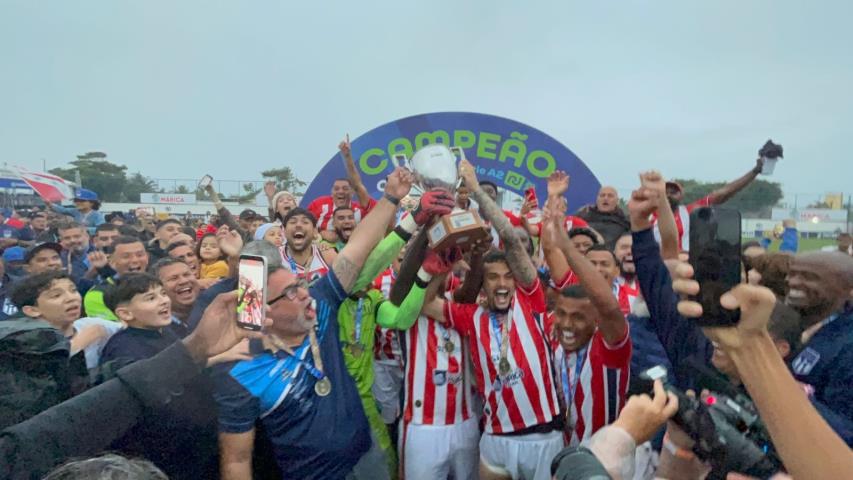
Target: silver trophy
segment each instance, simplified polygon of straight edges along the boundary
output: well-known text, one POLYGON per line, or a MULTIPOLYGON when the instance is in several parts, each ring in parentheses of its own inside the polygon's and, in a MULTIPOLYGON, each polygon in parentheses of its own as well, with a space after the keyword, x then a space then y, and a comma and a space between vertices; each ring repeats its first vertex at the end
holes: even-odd
MULTIPOLYGON (((416 187, 422 192, 438 188, 446 191, 453 198, 460 183, 458 173, 458 161, 465 158, 463 149, 456 147, 448 147, 442 144, 430 144, 419 149, 407 163, 414 174, 416 187)), ((455 246, 467 251, 478 239, 487 237, 489 233, 476 211, 456 209, 453 212, 438 219, 427 229, 431 249, 441 251, 455 246)))

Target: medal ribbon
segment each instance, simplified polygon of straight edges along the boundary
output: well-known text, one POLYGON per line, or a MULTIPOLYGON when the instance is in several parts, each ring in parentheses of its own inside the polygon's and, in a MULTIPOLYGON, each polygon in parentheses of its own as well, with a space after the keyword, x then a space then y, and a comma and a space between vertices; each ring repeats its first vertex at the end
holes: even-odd
POLYGON ((569 381, 569 375, 567 365, 567 356, 565 350, 561 363, 561 371, 562 387, 567 409, 567 415, 570 415, 573 408, 573 402, 582 369, 584 365, 587 351, 587 347, 585 347, 576 353, 576 362, 574 378, 572 382, 569 381))
POLYGON ((270 334, 269 337, 274 345, 283 352, 297 360, 316 380, 320 380, 325 377, 319 345, 317 341, 315 330, 312 328, 309 332, 309 338, 312 357, 314 365, 301 359, 275 335, 270 334))
POLYGON ((356 310, 355 319, 354 344, 360 344, 361 334, 361 328, 363 313, 364 297, 359 298, 356 310))
POLYGON ((498 324, 497 316, 494 312, 490 312, 491 325, 497 335, 496 338, 500 352, 500 360, 504 361, 508 359, 508 348, 509 342, 508 335, 509 325, 511 318, 511 312, 508 312, 504 321, 499 327, 498 324))

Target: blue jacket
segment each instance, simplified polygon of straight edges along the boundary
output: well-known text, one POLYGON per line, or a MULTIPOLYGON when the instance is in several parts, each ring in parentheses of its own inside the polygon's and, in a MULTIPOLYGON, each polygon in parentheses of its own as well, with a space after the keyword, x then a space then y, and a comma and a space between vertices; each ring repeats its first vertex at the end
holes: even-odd
POLYGON ((105 217, 103 213, 97 210, 92 210, 85 215, 80 212, 74 207, 65 207, 60 205, 49 203, 50 208, 59 213, 70 216, 86 227, 90 235, 94 235, 96 227, 101 224, 105 223, 105 217))
MULTIPOLYGON (((632 253, 642 293, 647 303, 650 314, 649 326, 657 335, 667 354, 675 372, 678 387, 684 389, 695 388, 698 378, 691 364, 705 365, 713 369, 710 360, 714 348, 696 323, 680 315, 677 310, 678 296, 672 289, 672 281, 652 233, 650 229, 633 233, 632 253)), ((842 315, 819 331, 792 362, 794 374, 797 380, 812 385, 815 389, 815 394, 811 399, 816 409, 833 429, 849 445, 853 446, 853 360, 853 309, 849 309, 846 315, 842 315), (814 363, 807 373, 798 374, 797 365, 814 363), (811 346, 817 356, 802 358, 811 346)))
POLYGON ((696 323, 681 316, 677 310, 678 296, 672 289, 672 280, 661 256, 659 246, 654 238, 652 229, 634 233, 632 252, 640 288, 649 310, 650 317, 648 323, 650 329, 655 332, 673 367, 678 387, 685 389, 695 388, 696 379, 693 370, 687 366, 692 362, 710 365, 710 359, 713 352, 713 347, 696 323))
POLYGON ((779 247, 779 252, 787 252, 796 253, 798 250, 798 232, 796 228, 788 227, 784 229, 784 230, 781 236, 781 243, 779 247))

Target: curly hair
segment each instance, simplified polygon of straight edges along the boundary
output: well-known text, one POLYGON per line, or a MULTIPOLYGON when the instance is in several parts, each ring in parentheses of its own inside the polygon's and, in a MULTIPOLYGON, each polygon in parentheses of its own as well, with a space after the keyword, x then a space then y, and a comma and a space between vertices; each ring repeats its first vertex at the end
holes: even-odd
POLYGON ((757 271, 761 276, 761 284, 771 290, 777 297, 782 298, 787 294, 787 284, 786 279, 793 257, 790 253, 778 252, 761 254, 750 261, 751 267, 757 271))

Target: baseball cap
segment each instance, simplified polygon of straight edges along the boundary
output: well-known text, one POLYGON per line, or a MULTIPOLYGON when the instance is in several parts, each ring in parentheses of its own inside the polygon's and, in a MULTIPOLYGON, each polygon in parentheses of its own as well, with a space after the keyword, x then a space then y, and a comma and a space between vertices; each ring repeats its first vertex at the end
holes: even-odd
POLYGON ((672 188, 677 190, 683 193, 683 188, 681 184, 677 182, 673 181, 667 181, 665 184, 666 188, 672 188))
POLYGON ((55 251, 61 255, 63 248, 59 243, 51 242, 46 242, 34 246, 27 250, 23 258, 26 263, 29 263, 35 255, 41 251, 46 249, 50 249, 55 251))
POLYGON ((84 188, 80 188, 76 191, 74 199, 77 200, 90 201, 94 202, 98 201, 98 195, 93 191, 84 188))
POLYGON ((239 215, 239 219, 242 220, 249 220, 259 216, 254 210, 250 209, 244 209, 239 215))
POLYGON ((6 249, 3 253, 3 260, 8 263, 8 262, 23 261, 25 256, 25 250, 23 247, 15 246, 6 249))

